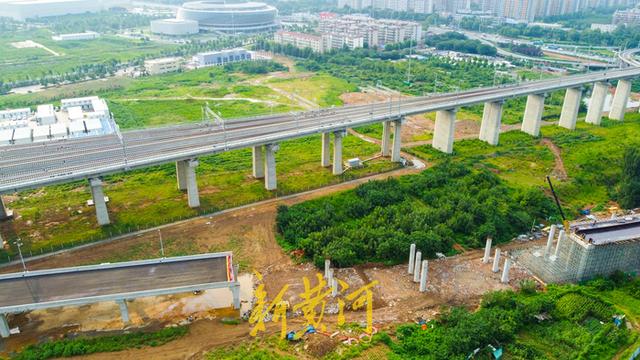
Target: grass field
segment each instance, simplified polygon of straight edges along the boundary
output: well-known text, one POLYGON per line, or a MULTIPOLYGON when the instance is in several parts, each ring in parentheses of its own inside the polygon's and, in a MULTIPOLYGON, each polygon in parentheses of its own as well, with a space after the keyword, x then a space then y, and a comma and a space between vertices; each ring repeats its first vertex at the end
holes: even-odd
POLYGON ((357 87, 341 79, 336 78, 329 75, 316 75, 308 78, 301 78, 292 80, 288 79, 275 79, 269 82, 272 86, 305 98, 323 107, 338 105, 343 104, 339 97, 342 93, 357 91, 357 87))
POLYGON ((160 56, 162 52, 174 50, 177 46, 140 40, 136 40, 110 35, 104 35, 97 39, 82 41, 64 41, 58 42, 51 39, 52 34, 49 30, 40 28, 13 32, 0 38, 0 81, 7 82, 37 78, 44 75, 68 72, 72 69, 80 66, 104 63, 112 61, 126 61, 145 56, 160 56), (51 53, 39 48, 16 48, 10 43, 31 40, 43 45, 61 55, 56 57, 51 53))

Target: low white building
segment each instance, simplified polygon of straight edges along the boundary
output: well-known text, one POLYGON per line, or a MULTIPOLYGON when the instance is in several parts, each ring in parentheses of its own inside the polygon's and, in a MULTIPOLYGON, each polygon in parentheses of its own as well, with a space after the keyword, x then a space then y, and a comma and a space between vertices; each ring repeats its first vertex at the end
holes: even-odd
POLYGON ((89 40, 96 39, 100 37, 100 34, 96 32, 91 31, 87 31, 82 33, 77 33, 61 34, 52 36, 53 41, 64 41, 85 40, 89 40))
POLYGON ((177 36, 181 36, 195 34, 199 33, 199 25, 198 21, 193 20, 181 19, 162 19, 158 20, 152 20, 150 23, 150 28, 152 33, 164 35, 177 36))
POLYGON ((61 100, 61 106, 58 110, 51 104, 38 105, 33 113, 30 108, 0 111, 0 145, 25 144, 73 137, 105 135, 115 132, 116 125, 109 111, 107 103, 102 99, 94 96, 85 98, 65 99, 61 100))
POLYGON ((44 105, 38 105, 36 113, 36 119, 40 125, 48 125, 56 123, 56 117, 53 105, 51 104, 46 104, 44 105))
POLYGON ((12 139, 12 143, 15 144, 27 144, 32 142, 33 141, 32 136, 32 128, 28 127, 18 127, 20 128, 15 128, 13 134, 12 139))
POLYGON ((199 53, 193 57, 193 62, 196 67, 201 67, 222 65, 235 62, 244 61, 249 61, 254 59, 254 54, 251 52, 241 48, 237 49, 232 49, 199 53))
POLYGON ((14 109, 4 110, 0 111, 0 122, 5 121, 24 119, 25 119, 31 114, 31 110, 28 108, 21 108, 19 109, 14 109))
POLYGON ((145 61, 144 64, 145 71, 150 75, 154 75, 172 72, 180 70, 182 67, 183 59, 176 57, 170 57, 168 58, 163 58, 148 60, 145 61))

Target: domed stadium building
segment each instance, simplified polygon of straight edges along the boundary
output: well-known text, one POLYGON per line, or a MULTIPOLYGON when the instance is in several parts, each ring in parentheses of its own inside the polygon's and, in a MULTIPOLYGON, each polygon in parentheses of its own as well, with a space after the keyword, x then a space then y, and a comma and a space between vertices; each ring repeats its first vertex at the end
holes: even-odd
POLYGON ((277 25, 276 19, 278 11, 275 7, 263 3, 255 2, 248 2, 235 0, 205 0, 184 3, 177 13, 177 19, 184 20, 193 20, 198 21, 200 28, 208 30, 234 33, 239 32, 254 32, 265 31, 274 29, 277 25))

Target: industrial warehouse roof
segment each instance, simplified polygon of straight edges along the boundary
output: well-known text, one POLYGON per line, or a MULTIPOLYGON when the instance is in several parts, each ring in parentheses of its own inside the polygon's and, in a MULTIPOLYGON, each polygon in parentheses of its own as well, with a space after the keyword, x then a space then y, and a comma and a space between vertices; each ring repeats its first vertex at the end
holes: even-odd
POLYGON ((634 217, 629 217, 625 218, 621 218, 604 221, 597 221, 575 225, 575 233, 589 243, 596 245, 601 245, 625 241, 640 240, 640 218, 634 217))
POLYGON ((0 313, 9 313, 69 305, 79 305, 98 302, 168 294, 220 287, 228 287, 235 283, 232 265, 232 254, 228 252, 190 256, 96 265, 9 274, 0 276, 0 313))

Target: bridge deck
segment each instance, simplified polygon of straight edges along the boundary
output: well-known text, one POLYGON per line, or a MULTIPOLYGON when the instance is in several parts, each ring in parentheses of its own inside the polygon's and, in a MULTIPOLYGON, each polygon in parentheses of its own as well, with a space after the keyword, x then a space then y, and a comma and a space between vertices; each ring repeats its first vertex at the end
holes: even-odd
POLYGON ((11 274, 0 276, 0 313, 14 312, 32 309, 112 300, 127 299, 144 296, 166 294, 201 285, 208 287, 219 287, 228 286, 232 283, 227 271, 230 260, 231 253, 219 253, 194 256, 79 267, 11 274))

